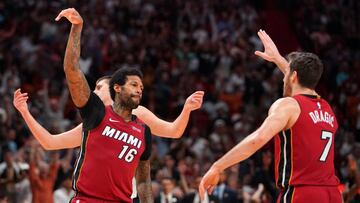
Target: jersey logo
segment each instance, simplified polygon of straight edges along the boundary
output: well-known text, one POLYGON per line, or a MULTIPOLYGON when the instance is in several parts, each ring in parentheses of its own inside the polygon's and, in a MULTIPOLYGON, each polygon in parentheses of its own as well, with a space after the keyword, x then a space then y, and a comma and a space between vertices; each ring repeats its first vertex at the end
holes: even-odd
POLYGON ((131 126, 133 130, 137 131, 137 132, 141 133, 141 130, 138 128, 134 126, 131 126))
POLYGON ((121 122, 117 120, 113 120, 112 118, 109 118, 109 121, 112 122, 121 122))
POLYGON ((321 105, 318 101, 317 103, 318 109, 321 109, 321 105))

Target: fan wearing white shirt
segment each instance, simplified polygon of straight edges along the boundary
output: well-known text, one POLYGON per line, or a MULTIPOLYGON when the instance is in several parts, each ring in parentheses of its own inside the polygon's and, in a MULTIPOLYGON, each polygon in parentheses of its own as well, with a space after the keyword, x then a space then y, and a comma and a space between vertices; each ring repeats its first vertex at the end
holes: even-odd
POLYGON ((61 185, 58 189, 54 191, 54 203, 68 203, 73 196, 74 196, 74 192, 72 189, 72 183, 71 176, 69 175, 62 181, 61 185))
POLYGON ((155 198, 155 203, 176 203, 180 202, 179 198, 173 193, 173 191, 175 187, 175 183, 173 179, 169 177, 168 177, 161 179, 162 190, 159 196, 155 198))

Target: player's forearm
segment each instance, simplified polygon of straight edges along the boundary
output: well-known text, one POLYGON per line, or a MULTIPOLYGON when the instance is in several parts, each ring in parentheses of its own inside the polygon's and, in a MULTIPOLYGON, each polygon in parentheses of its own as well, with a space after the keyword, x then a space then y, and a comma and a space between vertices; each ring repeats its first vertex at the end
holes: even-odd
POLYGON ((152 194, 151 183, 150 178, 148 181, 144 182, 141 183, 137 185, 138 194, 139 196, 140 202, 145 203, 152 203, 154 202, 152 194))
POLYGON ((73 102, 78 107, 83 107, 88 100, 90 93, 90 89, 83 73, 81 72, 79 63, 80 55, 80 43, 82 27, 82 23, 78 25, 72 25, 67 44, 64 60, 64 69, 69 88, 73 102))
POLYGON ((289 69, 289 64, 287 60, 283 57, 280 55, 276 58, 275 63, 282 73, 285 75, 286 73, 289 69))
POLYGON ((140 202, 145 203, 153 203, 153 199, 151 186, 150 169, 150 161, 148 160, 144 161, 140 161, 137 169, 136 176, 137 188, 140 201, 140 202))
POLYGON ((159 118, 150 111, 144 107, 140 106, 132 112, 142 120, 150 127, 152 134, 156 135, 160 137, 173 138, 177 138, 181 137, 187 125, 189 118, 190 114, 190 110, 186 109, 183 109, 183 110, 176 120, 172 122, 168 122, 159 118))
POLYGON ((183 134, 185 130, 188 123, 191 111, 187 109, 184 108, 181 113, 176 119, 176 120, 169 124, 170 125, 163 126, 166 128, 163 128, 165 132, 168 135, 165 137, 174 138, 180 138, 183 134))
POLYGON ((29 128, 31 132, 39 142, 43 148, 47 150, 51 150, 56 143, 56 141, 49 132, 38 123, 34 118, 29 111, 25 111, 27 112, 21 112, 21 114, 25 122, 29 128))
POLYGON ((238 144, 222 157, 217 161, 212 165, 221 171, 222 171, 248 158, 253 154, 267 142, 266 140, 262 139, 258 135, 259 131, 255 131, 255 132, 246 137, 245 139, 238 144))

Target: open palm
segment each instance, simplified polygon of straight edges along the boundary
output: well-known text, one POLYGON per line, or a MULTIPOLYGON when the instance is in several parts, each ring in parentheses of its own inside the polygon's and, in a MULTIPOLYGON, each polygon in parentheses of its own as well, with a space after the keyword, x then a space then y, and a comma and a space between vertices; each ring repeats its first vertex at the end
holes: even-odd
POLYGON ((258 51, 255 52, 256 55, 259 56, 264 59, 271 62, 276 62, 277 58, 281 57, 281 56, 274 42, 264 30, 261 30, 257 33, 265 49, 264 52, 258 51))

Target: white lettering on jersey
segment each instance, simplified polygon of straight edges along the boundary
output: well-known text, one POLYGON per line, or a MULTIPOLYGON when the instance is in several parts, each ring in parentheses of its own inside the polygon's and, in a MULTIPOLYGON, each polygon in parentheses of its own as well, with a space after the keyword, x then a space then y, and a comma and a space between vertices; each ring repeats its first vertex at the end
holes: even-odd
POLYGON ((114 128, 112 128, 108 126, 106 126, 103 131, 102 134, 104 136, 118 140, 136 147, 139 148, 141 147, 142 141, 132 135, 129 135, 128 133, 120 131, 114 128), (115 133, 115 137, 114 135, 115 133))
POLYGON ((314 111, 309 113, 309 115, 314 123, 315 124, 319 122, 324 122, 328 124, 332 127, 334 127, 334 116, 325 111, 324 113, 322 110, 314 110, 314 111))

